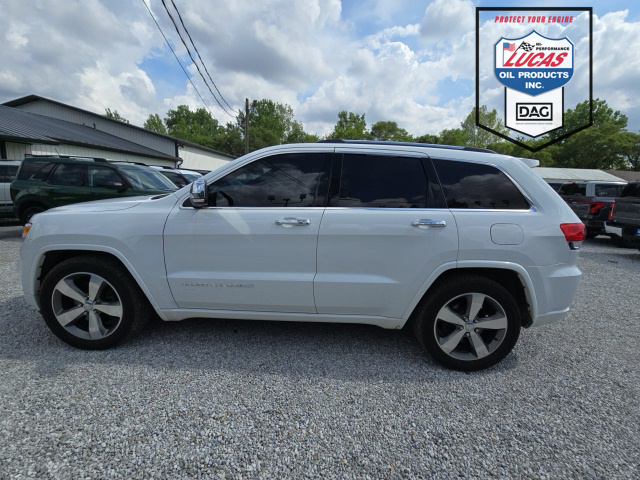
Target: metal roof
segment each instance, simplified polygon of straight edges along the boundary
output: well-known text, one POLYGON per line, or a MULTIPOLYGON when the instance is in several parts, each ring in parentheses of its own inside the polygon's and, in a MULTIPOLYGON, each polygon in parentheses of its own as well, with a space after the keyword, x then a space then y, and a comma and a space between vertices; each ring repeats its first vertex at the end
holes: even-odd
POLYGON ((177 161, 178 158, 98 130, 71 122, 41 115, 10 107, 0 106, 0 140, 49 144, 67 144, 84 146, 119 152, 134 154, 147 157, 177 161))
POLYGON ((125 125, 130 128, 146 132, 148 134, 164 138, 177 142, 182 145, 191 147, 228 157, 234 159, 237 157, 199 144, 149 130, 142 127, 104 116, 97 113, 86 110, 54 100, 44 97, 32 94, 2 103, 1 106, 16 107, 38 101, 44 101, 86 114, 96 116, 103 120, 125 125))
POLYGON ((625 181, 624 179, 597 169, 562 168, 538 167, 532 170, 545 180, 587 181, 625 181))
POLYGON ((619 177, 629 182, 636 181, 640 181, 640 171, 632 171, 612 170, 606 170, 606 172, 619 177))

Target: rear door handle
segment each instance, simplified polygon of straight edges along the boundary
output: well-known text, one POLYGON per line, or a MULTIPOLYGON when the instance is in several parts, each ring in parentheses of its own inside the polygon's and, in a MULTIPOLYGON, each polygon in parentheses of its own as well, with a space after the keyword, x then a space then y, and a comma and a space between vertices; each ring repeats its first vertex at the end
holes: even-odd
POLYGON ((421 228, 430 227, 437 227, 441 228, 446 226, 446 221, 442 220, 422 219, 420 219, 420 220, 412 222, 411 225, 415 227, 421 228))
POLYGON ((274 221, 276 225, 278 225, 286 227, 297 226, 306 226, 311 224, 310 220, 308 219, 301 219, 290 217, 288 217, 283 219, 274 221))

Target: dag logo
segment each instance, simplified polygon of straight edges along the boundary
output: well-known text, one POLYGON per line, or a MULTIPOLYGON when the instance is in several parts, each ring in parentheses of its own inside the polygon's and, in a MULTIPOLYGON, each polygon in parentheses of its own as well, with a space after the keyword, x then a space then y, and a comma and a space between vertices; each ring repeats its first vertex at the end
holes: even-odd
POLYGON ((511 39, 502 37, 494 46, 495 54, 495 74, 499 82, 508 88, 528 95, 535 96, 563 87, 572 78, 574 70, 574 44, 566 37, 555 39, 546 37, 534 31, 521 38, 511 39))

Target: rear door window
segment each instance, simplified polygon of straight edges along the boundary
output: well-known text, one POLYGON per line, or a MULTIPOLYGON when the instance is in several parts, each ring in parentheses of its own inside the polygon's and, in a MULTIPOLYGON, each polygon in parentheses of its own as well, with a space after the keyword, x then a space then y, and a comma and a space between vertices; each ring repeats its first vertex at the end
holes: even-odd
POLYGON ((343 163, 337 207, 397 208, 426 208, 428 203, 428 192, 429 188, 427 176, 420 158, 396 156, 344 154, 343 163))
POLYGON ((438 160, 434 159, 433 162, 440 180, 448 208, 481 209, 529 209, 530 205, 521 192, 505 174, 493 166, 460 161, 438 160))
POLYGON ((69 164, 61 163, 50 176, 48 183, 55 185, 68 186, 82 186, 84 182, 84 178, 85 166, 78 164, 69 164))

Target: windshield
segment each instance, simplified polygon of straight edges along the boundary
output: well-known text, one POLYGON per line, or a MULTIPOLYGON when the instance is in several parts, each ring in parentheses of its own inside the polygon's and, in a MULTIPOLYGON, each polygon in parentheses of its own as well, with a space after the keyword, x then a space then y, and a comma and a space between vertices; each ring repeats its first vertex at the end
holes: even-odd
POLYGON ((135 189, 148 190, 158 190, 173 191, 178 188, 168 179, 157 171, 141 167, 129 166, 119 166, 120 171, 135 189))

